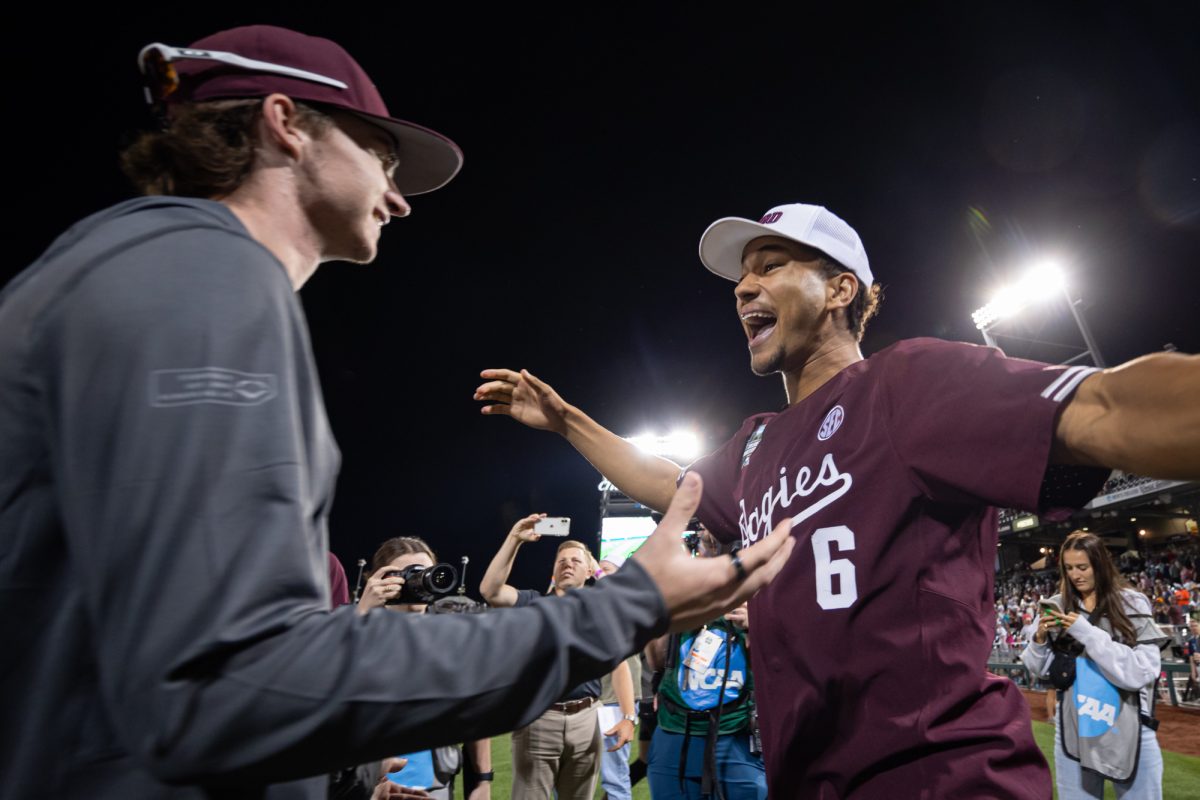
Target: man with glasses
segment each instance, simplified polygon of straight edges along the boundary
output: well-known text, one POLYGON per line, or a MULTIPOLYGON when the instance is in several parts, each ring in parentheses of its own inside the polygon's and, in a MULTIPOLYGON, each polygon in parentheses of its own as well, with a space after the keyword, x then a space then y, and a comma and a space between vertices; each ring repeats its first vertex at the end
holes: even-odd
POLYGON ((84 791, 89 797, 324 797, 327 772, 339 767, 501 732, 534 720, 566 687, 609 671, 656 634, 739 602, 777 573, 790 548, 784 535, 735 562, 694 570, 673 543, 701 496, 699 480, 635 560, 594 591, 501 615, 452 615, 416 620, 393 614, 358 616, 352 606, 330 611, 325 528, 340 458, 323 407, 301 307, 294 293, 323 261, 372 261, 383 224, 410 211, 406 197, 438 189, 457 174, 462 154, 449 138, 391 116, 369 78, 340 45, 284 29, 256 26, 223 31, 183 49, 152 44, 139 59, 164 130, 147 133, 122 155, 125 171, 148 197, 121 203, 77 223, 0 294, 0 633, 7 648, 0 665, 0 784, 6 797, 69 796, 84 791))

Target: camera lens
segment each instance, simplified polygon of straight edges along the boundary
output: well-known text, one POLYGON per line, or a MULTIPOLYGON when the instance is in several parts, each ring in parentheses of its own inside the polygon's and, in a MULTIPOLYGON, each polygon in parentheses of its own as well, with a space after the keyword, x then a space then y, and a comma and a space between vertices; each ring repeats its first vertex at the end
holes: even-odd
POLYGON ((456 571, 449 565, 443 563, 427 569, 424 577, 428 587, 431 591, 441 594, 450 592, 454 587, 457 581, 456 571))

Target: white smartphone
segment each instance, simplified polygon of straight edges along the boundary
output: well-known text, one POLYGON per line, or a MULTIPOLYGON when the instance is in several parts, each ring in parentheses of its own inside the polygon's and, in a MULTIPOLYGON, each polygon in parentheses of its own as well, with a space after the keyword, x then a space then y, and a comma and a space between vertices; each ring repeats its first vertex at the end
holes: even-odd
POLYGON ((532 532, 546 536, 560 536, 564 537, 569 535, 570 522, 570 518, 566 517, 547 517, 536 521, 532 532))

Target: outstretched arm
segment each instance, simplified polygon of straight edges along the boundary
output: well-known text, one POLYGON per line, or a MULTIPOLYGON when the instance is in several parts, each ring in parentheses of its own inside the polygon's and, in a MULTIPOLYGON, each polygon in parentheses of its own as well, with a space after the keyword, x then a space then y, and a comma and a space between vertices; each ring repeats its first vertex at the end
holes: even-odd
POLYGON ((541 535, 533 533, 533 526, 545 514, 531 514, 515 524, 490 563, 481 582, 480 592, 488 604, 494 607, 510 607, 516 604, 518 596, 516 588, 507 583, 517 552, 522 544, 539 540, 541 535))
POLYGON ((509 416, 530 427, 559 433, 601 473, 629 497, 653 509, 665 511, 674 494, 681 467, 670 460, 649 454, 600 425, 579 409, 565 402, 554 389, 525 370, 489 369, 480 373, 486 381, 475 390, 474 398, 488 403, 480 409, 483 414, 509 416))
MULTIPOLYGON (((744 576, 725 558, 692 560, 679 544, 680 534, 700 501, 700 478, 689 474, 658 529, 623 568, 591 589, 483 615, 358 614, 348 607, 329 613, 318 603, 287 603, 287 614, 269 634, 187 659, 153 644, 162 637, 131 636, 106 648, 100 674, 107 701, 125 710, 120 732, 156 776, 171 781, 223 780, 276 782, 400 752, 490 736, 528 724, 569 686, 605 673, 666 628, 690 629, 740 603, 778 574, 794 544, 786 521, 771 536, 740 552, 744 576), (414 680, 437 691, 414 691, 414 680)), ((112 630, 111 616, 154 621, 146 609, 97 605, 105 630, 112 630)), ((211 611, 207 594, 174 602, 190 619, 211 611)), ((128 564, 108 558, 94 565, 94 581, 124 574, 128 564)), ((233 621, 221 629, 237 632, 233 621)), ((151 595, 143 602, 161 606, 151 595)))
POLYGON ((1052 460, 1056 462, 1116 468, 1146 476, 1187 480, 1200 479, 1200 356, 1158 352, 1088 377, 1063 411, 1057 426, 1052 460))
POLYGON ((299 310, 284 276, 256 245, 205 230, 180 234, 176 257, 164 260, 157 250, 121 264, 120 293, 101 281, 84 281, 62 302, 41 346, 76 357, 59 359, 44 377, 50 436, 48 466, 60 507, 59 527, 72 563, 88 565, 70 573, 76 592, 69 598, 93 635, 79 657, 92 668, 102 708, 122 710, 111 718, 113 746, 164 782, 202 782, 219 795, 221 782, 279 782, 416 749, 489 736, 529 723, 571 685, 602 675, 672 624, 687 629, 736 605, 778 574, 793 545, 786 525, 741 553, 742 572, 723 558, 693 562, 679 546, 680 534, 700 501, 700 479, 686 478, 661 524, 630 562, 599 586, 521 608, 480 615, 357 614, 351 607, 329 612, 324 521, 311 502, 334 482, 330 456, 314 456, 307 444, 328 439, 310 363, 294 357, 306 347, 299 310), (195 373, 194 382, 222 385, 230 373, 270 377, 248 402, 207 402, 200 394, 185 400, 178 364, 221 364, 195 373), (172 323, 148 338, 138 320, 171 319, 172 323), (177 592, 164 603, 163 586, 201 587, 177 592), (147 402, 147 376, 155 376, 153 402, 147 402), (106 380, 95 380, 95 365, 104 363, 106 380))

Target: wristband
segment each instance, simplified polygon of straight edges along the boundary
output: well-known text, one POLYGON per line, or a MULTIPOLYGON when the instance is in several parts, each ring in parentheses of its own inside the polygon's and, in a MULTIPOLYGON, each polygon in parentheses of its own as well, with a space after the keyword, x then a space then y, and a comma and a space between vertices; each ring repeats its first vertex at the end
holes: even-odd
POLYGON ((472 773, 472 776, 475 780, 480 782, 485 781, 494 782, 494 771, 488 771, 486 772, 482 772, 472 773))

